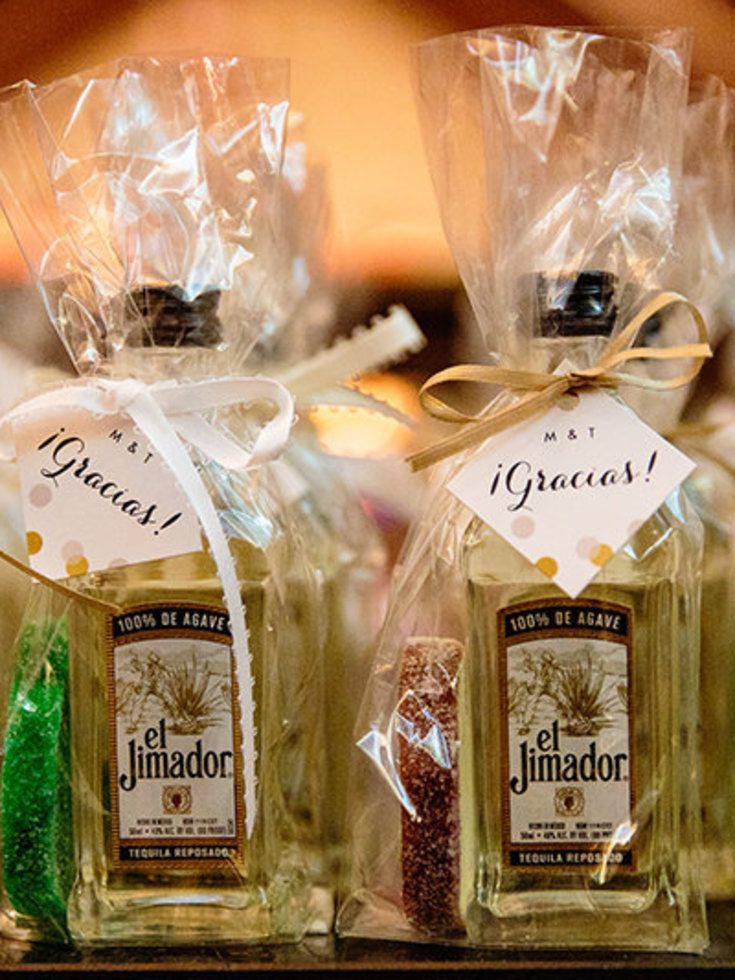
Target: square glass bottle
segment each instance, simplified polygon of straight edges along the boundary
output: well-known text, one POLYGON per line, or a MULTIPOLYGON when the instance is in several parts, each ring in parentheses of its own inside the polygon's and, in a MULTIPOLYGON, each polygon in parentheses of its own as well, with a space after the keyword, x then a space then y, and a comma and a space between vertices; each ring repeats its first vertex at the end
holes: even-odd
MULTIPOLYGON (((559 510, 534 513, 532 497, 518 515, 518 538, 553 532, 597 573, 574 600, 555 584, 556 562, 524 556, 491 528, 497 465, 511 443, 527 462, 534 487, 545 478, 522 434, 566 405, 554 402, 554 374, 570 375, 573 388, 592 365, 596 382, 611 383, 605 352, 644 343, 622 333, 651 297, 667 290, 675 232, 689 64, 689 38, 676 32, 580 31, 517 25, 458 33, 418 44, 414 58, 417 99, 427 155, 447 237, 487 350, 487 360, 438 373, 423 389, 424 404, 438 419, 470 425, 412 457, 416 465, 437 465, 434 489, 403 550, 361 715, 359 744, 366 757, 357 790, 352 889, 338 921, 343 934, 462 943, 493 948, 561 947, 701 951, 708 942, 699 869, 701 834, 696 751, 699 621, 702 527, 682 491, 674 491, 643 524, 631 512, 627 542, 617 551, 602 545, 605 514, 594 531, 580 530, 598 498, 591 483, 585 505, 570 472, 550 487, 559 510), (470 381, 490 389, 484 403, 469 398, 470 381), (459 381, 443 398, 431 389, 459 381)), ((653 372, 626 364, 620 371, 647 386, 653 372)), ((617 455, 629 449, 608 430, 604 445, 617 455)), ((588 471, 578 442, 573 470, 588 471)), ((509 517, 497 496, 494 513, 509 517)), ((543 461, 554 467, 553 444, 543 461)))
MULTIPOLYGON (((252 477, 236 477, 203 460, 199 466, 228 535, 246 612, 254 680, 258 763, 258 808, 253 837, 245 839, 237 682, 220 582, 209 550, 93 573, 75 581, 78 589, 121 607, 119 615, 102 614, 79 604, 73 608, 70 628, 71 710, 76 878, 69 905, 69 931, 79 943, 154 943, 241 942, 297 938, 307 926, 309 913, 304 857, 293 824, 300 819, 288 792, 294 767, 307 768, 307 745, 321 692, 315 669, 319 634, 317 584, 296 544, 279 522, 274 503, 252 477)), ((212 370, 212 350, 220 336, 212 294, 187 303, 166 290, 143 289, 135 298, 146 321, 139 350, 131 342, 119 367, 165 377, 177 372, 191 379, 212 370)))
MULTIPOLYGON (((153 562, 126 561, 122 539, 118 566, 88 573, 80 560, 66 567, 77 588, 121 607, 113 616, 77 606, 71 615, 69 681, 76 873, 69 906, 69 930, 79 943, 232 942, 298 939, 310 916, 308 887, 289 775, 319 738, 320 682, 319 582, 294 530, 257 468, 235 475, 203 455, 194 459, 227 538, 247 613, 254 681, 258 790, 253 835, 245 840, 238 679, 219 579, 209 547, 153 562)), ((264 326, 267 285, 273 275, 277 200, 287 115, 288 64, 280 60, 203 57, 184 60, 129 58, 37 88, 26 82, 5 93, 0 122, 6 145, 0 183, 3 207, 33 270, 50 314, 80 373, 151 382, 229 376, 264 326)), ((253 441, 273 407, 256 405, 213 412, 209 424, 240 441, 253 441)))
MULTIPOLYGON (((474 786, 475 809, 462 820, 463 861, 468 859, 473 881, 467 883, 465 914, 469 938, 485 944, 520 942, 522 934, 533 944, 564 946, 657 946, 666 934, 668 944, 681 948, 700 948, 703 934, 703 910, 696 886, 697 784, 692 782, 695 756, 699 573, 702 543, 701 527, 683 492, 678 490, 605 566, 577 598, 571 599, 478 517, 465 531, 463 550, 470 624, 462 682, 459 766, 474 786), (679 910, 693 901, 683 927, 679 910)), ((592 365, 615 319, 612 277, 586 272, 572 284, 564 311, 543 309, 544 288, 539 289, 540 337, 533 344, 537 369, 551 371, 566 357, 580 370, 592 365)))

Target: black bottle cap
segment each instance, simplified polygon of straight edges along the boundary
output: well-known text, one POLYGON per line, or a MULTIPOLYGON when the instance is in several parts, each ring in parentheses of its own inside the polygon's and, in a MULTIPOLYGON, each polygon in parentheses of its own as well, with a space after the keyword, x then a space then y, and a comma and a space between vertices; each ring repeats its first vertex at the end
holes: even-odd
POLYGON ((222 338, 222 326, 217 313, 221 292, 215 289, 204 291, 192 299, 185 299, 183 292, 178 286, 165 287, 145 287, 132 291, 129 301, 134 308, 131 318, 136 324, 127 341, 130 346, 149 347, 193 347, 212 348, 217 346, 222 338))
POLYGON ((617 313, 615 298, 617 279, 613 273, 597 270, 579 272, 577 276, 551 276, 541 273, 535 277, 535 297, 541 337, 609 336, 614 326, 617 313))

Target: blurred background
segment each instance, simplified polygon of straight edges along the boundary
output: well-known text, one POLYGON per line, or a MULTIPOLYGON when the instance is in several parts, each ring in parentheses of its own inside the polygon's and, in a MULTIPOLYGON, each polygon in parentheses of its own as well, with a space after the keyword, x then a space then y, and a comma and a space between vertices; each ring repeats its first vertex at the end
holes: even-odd
MULTIPOLYGON (((409 45, 438 34, 502 23, 661 25, 689 25, 695 30, 694 73, 716 73, 735 85, 735 7, 731 0, 670 0, 665 4, 646 4, 633 0, 338 0, 129 0, 0 0, 0 84, 9 85, 25 77, 41 83, 125 54, 243 53, 288 56, 292 64, 292 102, 308 119, 308 140, 328 170, 333 208, 328 259, 339 301, 338 326, 348 330, 396 300, 405 302, 431 341, 413 368, 423 374, 457 358, 458 334, 453 328, 457 305, 458 280, 443 236, 424 158, 412 95, 408 53, 409 45)), ((0 320, 2 339, 39 363, 58 353, 54 336, 28 284, 24 263, 4 219, 0 228, 0 320)))

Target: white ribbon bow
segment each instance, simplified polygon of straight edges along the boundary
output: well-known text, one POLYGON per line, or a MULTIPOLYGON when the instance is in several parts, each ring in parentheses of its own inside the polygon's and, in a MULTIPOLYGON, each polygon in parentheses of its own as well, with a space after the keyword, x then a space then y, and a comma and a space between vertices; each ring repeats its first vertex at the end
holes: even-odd
POLYGON ((223 467, 240 472, 278 457, 286 444, 294 418, 293 397, 281 383, 264 377, 233 377, 190 382, 164 381, 149 385, 134 379, 94 379, 72 382, 24 401, 0 418, 0 458, 10 461, 16 458, 12 424, 33 415, 53 414, 66 408, 84 409, 95 415, 126 414, 163 459, 191 504, 210 546, 221 583, 232 634, 241 716, 246 833, 251 837, 256 813, 256 757, 252 669, 245 612, 233 559, 216 510, 199 473, 184 445, 184 441, 223 467), (265 424, 249 450, 234 441, 203 419, 201 413, 238 404, 250 404, 261 399, 276 405, 276 415, 265 424))

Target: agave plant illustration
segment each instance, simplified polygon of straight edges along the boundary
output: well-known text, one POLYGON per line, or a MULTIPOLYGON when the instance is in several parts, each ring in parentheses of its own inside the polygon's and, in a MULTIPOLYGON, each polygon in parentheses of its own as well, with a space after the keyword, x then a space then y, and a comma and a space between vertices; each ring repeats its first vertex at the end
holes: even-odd
POLYGON ((562 669, 550 648, 543 648, 538 655, 525 654, 521 663, 525 675, 523 679, 510 678, 508 685, 508 708, 510 715, 516 719, 518 735, 528 734, 535 721, 542 699, 550 697, 553 701, 559 677, 562 669))
POLYGON ((142 655, 135 654, 131 659, 129 673, 118 678, 116 689, 117 712, 125 721, 127 733, 135 732, 145 721, 150 706, 157 705, 164 712, 172 733, 181 735, 200 734, 219 720, 221 706, 228 704, 231 693, 229 684, 207 667, 200 668, 193 653, 190 664, 168 667, 153 650, 142 655))
POLYGON ((564 724, 563 732, 570 736, 597 735, 608 720, 609 699, 603 693, 605 678, 604 671, 594 666, 588 650, 583 659, 562 668, 559 673, 553 696, 564 724))
POLYGON ((539 699, 528 680, 519 680, 510 677, 508 685, 508 712, 516 721, 518 728, 518 733, 522 735, 528 734, 535 719, 539 699))
POLYGON ((162 662, 154 651, 148 651, 144 658, 134 653, 130 665, 130 675, 118 678, 116 689, 117 710, 119 715, 126 720, 126 733, 135 733, 144 718, 148 704, 158 697, 161 679, 165 672, 162 662))
POLYGON ((200 734, 217 721, 221 702, 221 692, 219 688, 219 678, 210 671, 209 667, 199 668, 193 656, 190 664, 183 664, 170 668, 165 668, 160 681, 157 697, 169 720, 171 733, 183 735, 200 734))

